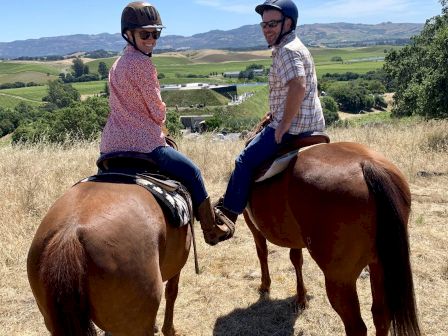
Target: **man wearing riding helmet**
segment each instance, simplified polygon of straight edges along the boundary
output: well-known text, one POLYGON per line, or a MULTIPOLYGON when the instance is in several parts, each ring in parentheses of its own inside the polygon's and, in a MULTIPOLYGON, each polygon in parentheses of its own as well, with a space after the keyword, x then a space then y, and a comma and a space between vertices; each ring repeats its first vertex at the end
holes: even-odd
POLYGON ((295 34, 298 17, 298 11, 296 5, 290 0, 267 0, 262 4, 256 6, 255 11, 262 16, 261 27, 265 38, 272 51, 272 64, 269 75, 269 86, 270 122, 250 143, 239 155, 235 162, 235 168, 229 181, 225 195, 216 206, 218 213, 218 219, 235 221, 238 215, 242 213, 248 201, 250 188, 255 170, 264 162, 274 156, 281 144, 294 139, 298 134, 315 131, 324 131, 325 123, 317 89, 317 79, 313 60, 309 51, 295 34))
POLYGON ((148 159, 156 163, 162 173, 181 182, 191 193, 194 210, 199 219, 206 243, 213 245, 232 236, 233 230, 231 223, 227 225, 216 225, 215 217, 200 171, 196 165, 184 155, 171 147, 167 145, 163 128, 166 117, 166 107, 161 98, 159 82, 156 69, 151 59, 153 49, 164 27, 160 16, 157 10, 153 5, 143 2, 131 2, 123 10, 121 20, 121 32, 123 37, 128 43, 124 50, 123 55, 117 59, 111 68, 109 75, 109 88, 110 94, 109 103, 110 111, 107 122, 103 131, 100 146, 101 154, 117 152, 138 152, 140 156, 145 154, 148 159))

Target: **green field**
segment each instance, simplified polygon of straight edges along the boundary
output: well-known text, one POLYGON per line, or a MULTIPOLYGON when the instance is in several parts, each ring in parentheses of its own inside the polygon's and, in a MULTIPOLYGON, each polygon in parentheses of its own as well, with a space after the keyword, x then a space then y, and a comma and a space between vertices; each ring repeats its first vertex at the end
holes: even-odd
MULTIPOLYGON (((168 54, 169 55, 158 54, 154 55, 153 60, 159 73, 166 77, 160 80, 161 84, 179 84, 196 82, 209 83, 239 83, 237 79, 224 78, 220 75, 224 72, 245 70, 247 66, 255 63, 269 67, 271 63, 270 58, 245 61, 213 62, 207 63, 196 63, 185 54, 180 53, 176 55, 168 54), (196 78, 192 76, 207 76, 214 72, 219 75, 207 78, 196 78), (187 75, 193 75, 188 78, 187 75)), ((385 61, 366 61, 370 59, 386 56, 385 50, 399 47, 383 46, 375 46, 373 47, 351 48, 310 48, 315 61, 318 78, 327 73, 342 73, 347 72, 364 73, 381 68, 385 61), (332 62, 331 58, 337 56, 341 57, 343 62, 332 62)), ((0 83, 20 81, 26 82, 33 81, 40 83, 45 83, 51 79, 57 78, 57 74, 70 66, 54 62, 26 63, 1 61, 0 66, 0 83)), ((13 107, 21 101, 13 96, 25 98, 31 103, 38 104, 47 93, 46 86, 0 90, 0 106, 13 107)), ((106 81, 93 81, 95 82, 77 83, 71 84, 83 95, 94 95, 104 91, 106 81)), ((99 62, 105 62, 110 68, 117 57, 112 57, 86 62, 91 72, 97 73, 99 62)), ((230 54, 235 58, 235 53, 230 54)), ((220 57, 224 57, 221 51, 220 57)))
POLYGON ((341 64, 336 63, 330 64, 316 65, 317 74, 319 78, 324 74, 329 73, 339 73, 352 72, 362 74, 382 68, 384 61, 371 61, 369 62, 357 62, 349 64, 345 63, 341 64))
POLYGON ((32 87, 26 87, 22 88, 8 89, 0 90, 0 93, 14 96, 18 96, 26 99, 38 102, 41 102, 43 97, 48 94, 47 93, 47 86, 36 86, 32 87))
POLYGON ((78 90, 81 95, 89 95, 98 94, 105 91, 105 87, 106 81, 104 80, 102 81, 97 81, 78 83, 72 83, 72 86, 77 90, 78 90))
POLYGON ((323 63, 331 62, 332 58, 337 56, 341 57, 344 62, 349 62, 355 60, 359 60, 372 58, 379 57, 385 57, 387 54, 383 51, 388 50, 401 48, 396 46, 379 45, 379 46, 366 47, 352 48, 310 48, 310 52, 312 53, 314 60, 316 64, 323 63))
MULTIPOLYGON (((170 56, 156 55, 152 58, 154 63, 157 68, 171 66, 181 66, 193 63, 192 61, 185 56, 170 56)), ((100 62, 104 62, 110 69, 117 57, 112 57, 110 58, 99 59, 92 61, 84 63, 89 66, 89 71, 92 73, 98 73, 98 67, 100 62)))
POLYGON ((30 100, 19 99, 21 98, 3 94, 0 91, 0 107, 7 108, 13 108, 21 102, 24 102, 28 104, 36 106, 41 104, 42 103, 30 100))
POLYGON ((0 84, 7 83, 22 82, 26 83, 30 82, 41 83, 45 83, 49 80, 56 79, 58 75, 66 66, 60 64, 39 62, 40 63, 28 63, 12 62, 0 61, 0 84))

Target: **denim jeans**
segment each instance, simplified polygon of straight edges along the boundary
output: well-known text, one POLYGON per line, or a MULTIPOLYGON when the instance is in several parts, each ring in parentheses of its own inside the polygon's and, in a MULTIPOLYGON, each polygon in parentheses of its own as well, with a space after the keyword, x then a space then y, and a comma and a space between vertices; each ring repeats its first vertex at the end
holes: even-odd
MULTIPOLYGON (((236 214, 241 214, 246 206, 248 201, 250 188, 255 170, 260 167, 262 163, 274 156, 280 145, 275 142, 275 129, 268 126, 263 129, 239 155, 235 161, 235 168, 229 180, 223 203, 224 208, 236 214)), ((286 133, 282 139, 282 143, 296 136, 286 133)))
POLYGON ((193 208, 196 210, 201 203, 208 197, 200 170, 190 159, 178 151, 168 146, 160 146, 147 155, 156 162, 162 174, 166 175, 173 179, 178 181, 186 187, 190 193, 192 198, 193 208))

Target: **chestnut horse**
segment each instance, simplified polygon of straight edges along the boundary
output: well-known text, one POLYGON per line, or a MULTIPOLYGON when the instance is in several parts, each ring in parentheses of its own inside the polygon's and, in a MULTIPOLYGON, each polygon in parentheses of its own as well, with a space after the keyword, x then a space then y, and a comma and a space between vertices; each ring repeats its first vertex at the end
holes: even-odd
POLYGON ((133 336, 154 335, 155 321, 163 290, 163 283, 167 281, 165 289, 166 309, 162 332, 166 335, 175 335, 173 324, 173 308, 177 296, 180 272, 186 262, 190 248, 191 232, 187 225, 176 229, 170 225, 154 197, 142 187, 129 184, 85 182, 76 185, 67 191, 50 209, 40 225, 30 248, 27 264, 29 282, 47 328, 53 336, 82 335, 96 335, 93 323, 114 336, 125 335, 133 336))
POLYGON ((303 258, 301 249, 305 247, 324 273, 326 292, 332 306, 341 318, 348 336, 367 336, 367 329, 361 317, 356 285, 357 279, 364 267, 369 266, 373 303, 371 308, 377 336, 386 336, 391 328, 396 335, 419 336, 420 332, 416 311, 410 262, 407 226, 410 211, 411 197, 408 185, 400 171, 381 155, 360 144, 343 142, 317 145, 300 152, 289 165, 285 172, 262 182, 254 184, 244 217, 253 235, 261 268, 261 280, 260 293, 269 293, 271 281, 267 261, 268 254, 266 240, 276 245, 290 248, 290 259, 295 267, 297 280, 297 308, 305 308, 307 304, 306 290, 303 282, 302 271, 303 258))

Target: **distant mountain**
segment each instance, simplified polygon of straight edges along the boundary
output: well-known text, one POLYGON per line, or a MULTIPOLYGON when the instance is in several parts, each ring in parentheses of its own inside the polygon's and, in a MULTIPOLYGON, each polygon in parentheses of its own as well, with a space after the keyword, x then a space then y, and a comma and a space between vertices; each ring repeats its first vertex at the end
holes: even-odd
MULTIPOLYGON (((299 36, 305 44, 313 46, 328 46, 332 47, 365 45, 374 44, 403 44, 409 41, 410 37, 419 33, 423 27, 423 24, 415 23, 395 23, 387 22, 374 25, 342 23, 320 24, 308 24, 299 26, 297 31, 299 36)), ((120 51, 125 44, 120 34, 104 34, 89 35, 83 34, 43 38, 9 42, 0 42, 0 58, 10 59, 25 56, 67 55, 80 51, 91 51, 100 49, 114 51, 120 51)), ((258 25, 247 25, 227 31, 215 30, 187 37, 176 35, 161 36, 158 45, 158 50, 169 49, 249 49, 266 47, 266 43, 258 25)))

